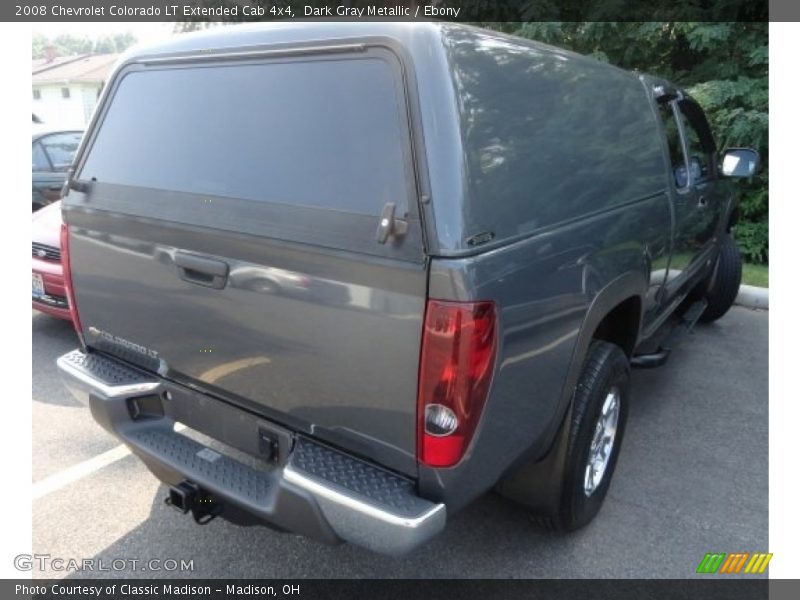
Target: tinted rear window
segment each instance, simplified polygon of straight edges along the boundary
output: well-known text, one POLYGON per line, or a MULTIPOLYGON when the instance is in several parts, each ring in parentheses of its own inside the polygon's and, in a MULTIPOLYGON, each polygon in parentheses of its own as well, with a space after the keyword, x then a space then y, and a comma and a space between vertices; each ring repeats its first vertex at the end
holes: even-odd
POLYGON ((40 141, 52 164, 55 171, 65 171, 71 166, 73 159, 81 140, 83 134, 79 132, 66 132, 49 135, 44 137, 40 141))
POLYGON ((357 214, 378 215, 387 201, 406 207, 409 194, 404 132, 395 80, 390 65, 379 58, 297 61, 174 68, 129 72, 121 81, 80 174, 83 179, 96 178, 99 182, 310 207, 320 207, 357 214))

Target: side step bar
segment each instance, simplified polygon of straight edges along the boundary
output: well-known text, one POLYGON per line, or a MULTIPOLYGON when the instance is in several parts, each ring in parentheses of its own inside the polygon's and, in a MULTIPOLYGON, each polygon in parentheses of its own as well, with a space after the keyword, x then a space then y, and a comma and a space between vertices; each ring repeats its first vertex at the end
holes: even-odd
POLYGON ((685 334, 691 331, 707 307, 707 301, 705 299, 694 302, 683 314, 678 323, 674 325, 671 331, 662 342, 657 352, 635 355, 631 358, 631 366, 634 368, 655 368, 664 365, 667 361, 673 348, 675 348, 685 334))

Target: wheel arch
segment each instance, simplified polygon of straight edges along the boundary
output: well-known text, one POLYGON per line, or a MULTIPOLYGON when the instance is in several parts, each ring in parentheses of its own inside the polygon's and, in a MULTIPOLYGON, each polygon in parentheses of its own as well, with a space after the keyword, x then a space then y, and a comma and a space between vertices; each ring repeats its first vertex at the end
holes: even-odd
POLYGON ((642 323, 644 300, 647 288, 647 282, 642 272, 627 272, 612 280, 595 295, 587 310, 577 337, 569 369, 562 392, 561 403, 562 409, 566 409, 571 401, 572 392, 579 376, 590 344, 593 339, 602 339, 620 345, 630 357, 638 340, 642 323))
POLYGON ((615 305, 601 320, 595 328, 591 338, 610 342, 620 347, 630 359, 636 346, 641 325, 642 311, 642 298, 638 295, 632 295, 615 305))
POLYGON ((546 451, 537 457, 528 457, 509 471, 509 475, 500 482, 498 490, 501 494, 538 511, 549 513, 560 501, 562 465, 566 455, 573 403, 573 395, 591 343, 595 338, 617 343, 617 339, 630 349, 622 348, 630 357, 637 342, 641 326, 647 283, 642 272, 627 272, 611 281, 596 294, 589 306, 578 334, 568 372, 561 395, 557 423, 549 443, 545 445, 546 451), (615 331, 614 325, 621 322, 631 329, 627 331, 615 331))

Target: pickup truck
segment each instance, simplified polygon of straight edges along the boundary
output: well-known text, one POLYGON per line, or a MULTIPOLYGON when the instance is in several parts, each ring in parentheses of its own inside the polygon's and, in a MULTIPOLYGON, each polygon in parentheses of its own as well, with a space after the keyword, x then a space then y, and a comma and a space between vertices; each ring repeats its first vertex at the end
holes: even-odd
POLYGON ((57 360, 63 380, 103 427, 126 444, 168 488, 165 503, 204 524, 218 516, 239 524, 257 523, 332 543, 346 541, 386 554, 408 553, 440 532, 451 514, 491 489, 523 505, 545 526, 569 532, 587 524, 602 507, 620 451, 631 397, 629 369, 662 365, 682 331, 722 317, 736 298, 742 265, 731 231, 737 215, 733 178, 749 178, 759 165, 754 150, 717 148, 703 110, 686 92, 672 84, 548 46, 460 24, 336 23, 257 24, 184 35, 127 53, 111 75, 73 165, 63 206, 62 257, 69 303, 81 347, 57 360))

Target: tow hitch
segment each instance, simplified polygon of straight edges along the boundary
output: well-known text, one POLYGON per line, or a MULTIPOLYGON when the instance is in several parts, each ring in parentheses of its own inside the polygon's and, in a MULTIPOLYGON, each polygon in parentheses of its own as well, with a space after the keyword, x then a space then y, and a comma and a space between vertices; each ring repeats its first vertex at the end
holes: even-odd
POLYGON ((187 480, 175 486, 170 486, 169 493, 164 503, 178 510, 183 514, 191 512, 196 524, 205 525, 222 513, 222 504, 214 500, 209 493, 205 492, 199 486, 187 480))

